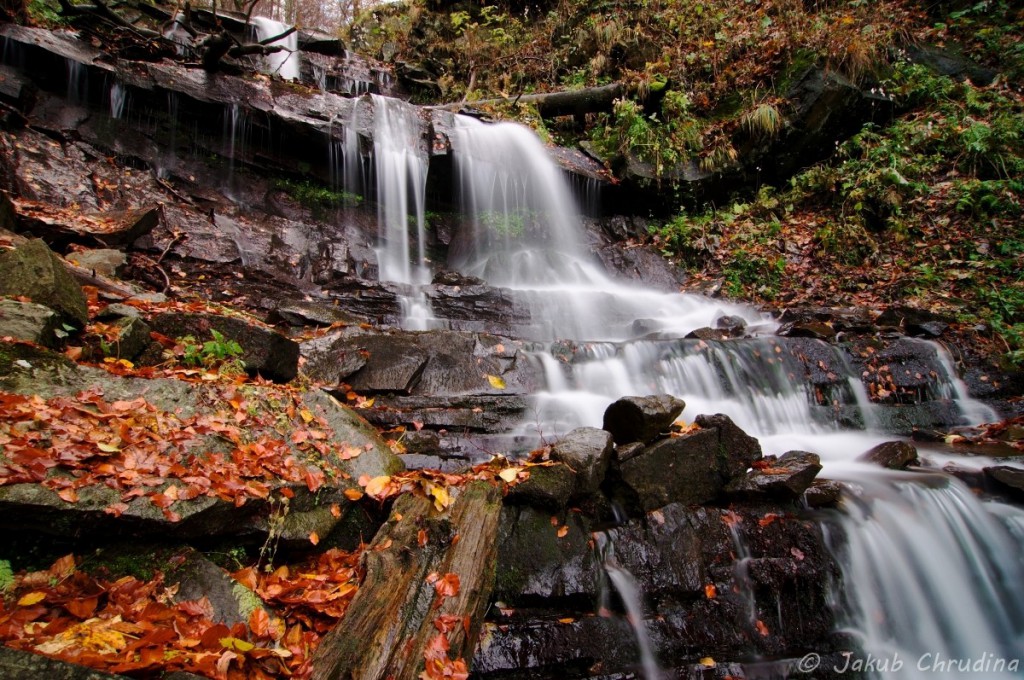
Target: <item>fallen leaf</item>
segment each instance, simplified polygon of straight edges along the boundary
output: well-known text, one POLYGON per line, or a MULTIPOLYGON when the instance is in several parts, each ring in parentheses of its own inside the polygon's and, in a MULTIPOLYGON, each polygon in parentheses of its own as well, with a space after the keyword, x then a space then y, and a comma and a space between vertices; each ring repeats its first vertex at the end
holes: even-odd
POLYGON ((488 374, 484 374, 492 388, 497 389, 505 389, 507 385, 504 379, 499 376, 488 374))
POLYGON ((557 530, 557 534, 558 538, 564 538, 568 533, 569 529, 567 525, 563 525, 557 530))
POLYGON ((29 593, 28 593, 20 598, 17 603, 20 606, 25 606, 25 607, 34 605, 42 601, 46 598, 46 592, 34 591, 29 593))

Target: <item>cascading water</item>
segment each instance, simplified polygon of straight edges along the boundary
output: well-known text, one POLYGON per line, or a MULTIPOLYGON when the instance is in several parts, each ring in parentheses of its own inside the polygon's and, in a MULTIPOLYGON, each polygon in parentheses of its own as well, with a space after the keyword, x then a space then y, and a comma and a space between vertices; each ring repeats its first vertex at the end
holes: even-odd
MULTIPOLYGON (((286 80, 299 80, 301 68, 298 46, 298 34, 294 30, 292 33, 268 44, 283 46, 283 50, 266 56, 268 72, 277 74, 286 80)), ((262 42, 280 35, 287 31, 291 26, 269 18, 256 16, 250 19, 255 28, 258 40, 262 42)))
POLYGON ((870 471, 845 476, 854 492, 848 496, 840 523, 842 530, 837 549, 843 565, 849 630, 863 647, 865 670, 881 671, 874 675, 924 679, 943 673, 953 677, 1019 678, 1024 671, 1024 566, 1019 549, 1022 536, 1008 530, 1022 513, 1002 510, 1011 520, 1006 525, 957 480, 943 475, 885 475, 870 471))
MULTIPOLYGON (((755 338, 719 342, 683 339, 687 333, 727 315, 740 317, 754 333, 774 327, 752 309, 692 295, 659 293, 613 281, 589 255, 567 183, 532 132, 511 124, 488 125, 457 116, 453 148, 461 202, 470 225, 451 244, 448 266, 502 288, 525 304, 533 317, 523 336, 553 344, 532 353, 545 378, 546 388, 536 395, 532 427, 550 436, 583 425, 599 426, 608 403, 624 395, 671 393, 686 400, 685 420, 699 413, 724 413, 760 441, 767 454, 799 449, 820 453, 828 477, 847 480, 855 491, 836 521, 841 530, 836 549, 843 565, 849 631, 856 633, 865 654, 901 658, 904 672, 924 663, 929 672, 963 672, 945 662, 967 658, 985 665, 984 677, 1021 677, 997 663, 1024 646, 1024 569, 1016 549, 1024 538, 1024 513, 1013 513, 997 503, 984 508, 953 479, 882 471, 853 461, 857 455, 892 436, 871 428, 882 421, 865 388, 840 351, 820 343, 820 351, 831 352, 838 375, 826 402, 799 378, 804 373, 781 339, 755 338), (834 411, 852 409, 862 429, 839 429, 834 411)), ((421 212, 426 160, 410 150, 418 147, 408 108, 375 96, 378 113, 374 152, 381 226, 381 278, 409 284, 426 281, 421 212)), ((993 413, 968 397, 943 349, 934 344, 936 386, 927 397, 956 405, 966 423, 992 419, 993 413)), ((659 677, 639 609, 639 598, 621 568, 605 559, 605 568, 632 613, 647 677, 659 677)), ((909 677, 877 665, 866 668, 883 677, 909 677)))
POLYGON ((125 113, 128 103, 128 95, 127 88, 119 82, 115 81, 111 86, 110 91, 110 107, 111 117, 115 119, 120 119, 125 113))
POLYGON ((408 285, 408 291, 402 298, 403 326, 410 330, 427 330, 434 322, 422 286, 430 281, 430 272, 426 264, 426 238, 425 201, 428 161, 420 134, 421 127, 417 108, 402 101, 371 95, 375 109, 374 164, 378 202, 378 220, 381 229, 378 259, 382 279, 408 285))

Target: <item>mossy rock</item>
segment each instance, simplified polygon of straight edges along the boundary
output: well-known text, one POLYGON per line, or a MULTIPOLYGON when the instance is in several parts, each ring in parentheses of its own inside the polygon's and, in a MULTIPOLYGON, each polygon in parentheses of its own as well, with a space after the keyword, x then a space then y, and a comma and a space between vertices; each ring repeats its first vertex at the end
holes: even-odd
POLYGON ((42 240, 34 239, 15 249, 0 254, 0 296, 23 297, 54 310, 60 315, 61 321, 82 328, 88 321, 87 301, 81 288, 68 272, 60 258, 52 252, 42 240))

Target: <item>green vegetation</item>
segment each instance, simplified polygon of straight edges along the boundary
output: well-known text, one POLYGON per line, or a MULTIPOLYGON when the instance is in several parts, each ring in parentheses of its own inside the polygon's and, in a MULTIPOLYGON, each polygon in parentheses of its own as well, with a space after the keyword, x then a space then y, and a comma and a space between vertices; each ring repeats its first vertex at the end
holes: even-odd
POLYGON ((822 304, 910 302, 943 313, 965 323, 989 325, 1008 361, 1024 365, 1024 240, 1019 227, 1024 207, 1024 99, 1008 87, 981 88, 933 74, 921 67, 899 62, 883 86, 910 111, 886 126, 869 125, 839 146, 831 162, 816 165, 796 175, 781 193, 765 187, 749 205, 738 201, 727 211, 709 209, 694 216, 682 213, 652 230, 652 238, 664 251, 699 276, 720 277, 729 296, 773 301, 780 296, 782 270, 795 285, 785 292, 787 303, 804 300, 822 304), (805 282, 817 280, 817 288, 804 292, 805 282))
POLYGON ((185 336, 176 340, 181 347, 180 360, 184 365, 212 369, 216 369, 221 373, 227 375, 239 375, 244 372, 244 363, 240 358, 244 351, 237 341, 227 338, 221 333, 215 329, 210 329, 212 339, 201 343, 192 336, 185 336))
POLYGON ((362 203, 364 197, 346 191, 334 189, 306 180, 302 181, 279 179, 274 182, 276 188, 286 192, 293 198, 305 207, 311 208, 314 212, 342 207, 355 207, 362 203))
POLYGON ((0 592, 5 592, 10 589, 14 582, 13 572, 11 564, 8 560, 0 560, 0 592))

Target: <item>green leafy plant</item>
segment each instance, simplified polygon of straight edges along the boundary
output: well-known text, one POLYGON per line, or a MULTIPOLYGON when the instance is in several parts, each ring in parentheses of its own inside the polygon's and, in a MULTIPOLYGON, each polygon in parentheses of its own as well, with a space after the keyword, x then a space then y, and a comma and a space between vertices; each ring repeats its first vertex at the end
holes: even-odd
POLYGON ((202 367, 210 369, 217 369, 220 373, 228 375, 237 375, 244 372, 244 363, 240 358, 244 352, 239 343, 233 339, 229 339, 215 329, 210 329, 212 339, 201 343, 193 336, 186 336, 178 338, 177 342, 180 349, 180 359, 182 363, 188 366, 202 367))

